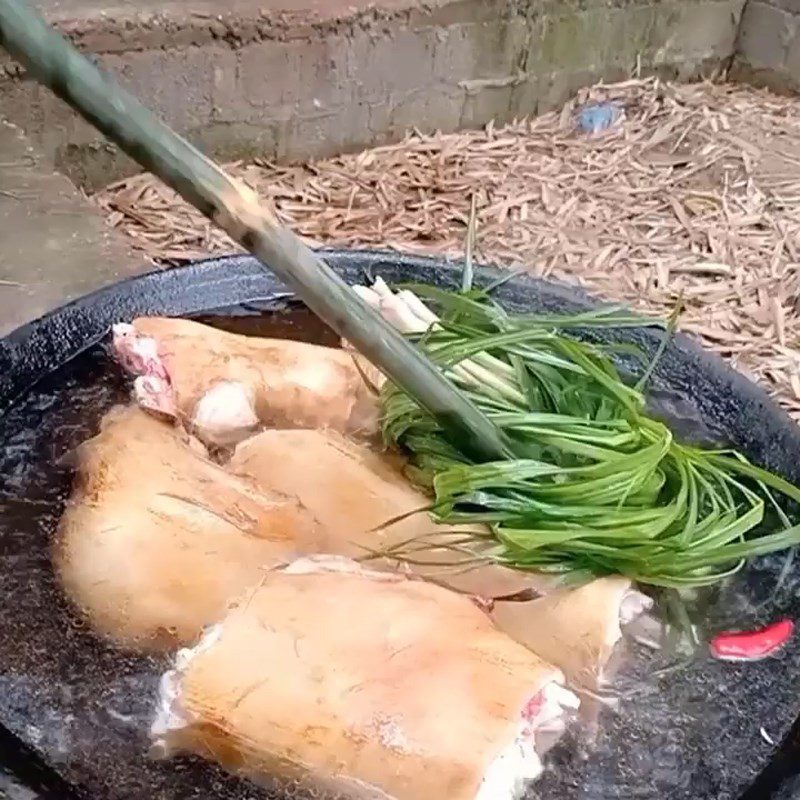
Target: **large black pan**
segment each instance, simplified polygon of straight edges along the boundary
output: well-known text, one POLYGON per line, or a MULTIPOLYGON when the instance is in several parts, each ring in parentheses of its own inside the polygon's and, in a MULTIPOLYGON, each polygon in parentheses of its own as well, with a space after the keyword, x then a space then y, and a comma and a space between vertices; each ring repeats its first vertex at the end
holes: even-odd
MULTIPOLYGON (((214 309, 265 310, 286 308, 292 296, 250 258, 231 257, 148 275, 97 292, 12 333, 0 343, 0 681, 0 756, 29 782, 49 788, 52 797, 65 797, 69 785, 80 795, 97 800, 288 797, 287 792, 264 796, 252 787, 189 759, 160 765, 144 758, 153 691, 164 662, 125 657, 99 642, 75 622, 55 586, 48 559, 48 542, 68 491, 70 474, 60 458, 93 428, 102 412, 129 391, 124 379, 112 370, 102 343, 112 323, 145 314, 196 315, 214 309)), ((778 657, 757 664, 733 665, 702 659, 683 669, 654 677, 654 655, 634 650, 623 675, 633 694, 614 711, 606 711, 601 738, 588 758, 580 759, 568 743, 553 753, 553 766, 532 796, 558 800, 663 800, 722 800, 791 797, 800 696, 800 641, 795 641, 778 657)), ((665 352, 651 386, 658 405, 679 429, 731 443, 753 460, 800 484, 800 431, 756 386, 681 336, 665 352)), ((720 593, 708 614, 711 626, 754 625, 780 615, 799 616, 800 564, 774 593, 781 557, 755 562, 720 593)), ((367 271, 391 280, 413 280, 455 286, 458 270, 440 261, 381 253, 325 251, 326 260, 350 282, 361 281, 367 271)), ((590 307, 593 301, 574 289, 520 277, 503 285, 496 297, 510 309, 565 311, 590 307)), ((634 341, 651 354, 659 340, 659 331, 645 328, 603 334, 618 341, 634 341)), ((492 279, 496 273, 484 269, 480 279, 492 279)))

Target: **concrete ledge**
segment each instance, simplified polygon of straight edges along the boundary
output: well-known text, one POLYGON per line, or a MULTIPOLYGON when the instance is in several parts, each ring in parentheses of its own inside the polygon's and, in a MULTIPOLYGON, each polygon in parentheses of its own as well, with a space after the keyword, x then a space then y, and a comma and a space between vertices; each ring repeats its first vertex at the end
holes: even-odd
MULTIPOLYGON (((638 63, 645 72, 659 71, 671 77, 690 78, 718 69, 731 56, 744 0, 430 0, 383 0, 377 5, 360 0, 261 0, 236 0, 223 12, 209 0, 119 2, 111 9, 99 0, 42 1, 42 11, 82 48, 97 55, 100 62, 172 126, 219 159, 259 155, 282 160, 319 157, 398 139, 410 127, 449 131, 536 113, 563 102, 576 89, 598 79, 624 79, 638 63)), ((25 79, 17 66, 6 61, 0 81, 1 108, 76 181, 91 188, 131 171, 134 167, 48 92, 25 79)))
POLYGON ((31 145, 17 128, 0 119, 0 289, 0 336, 58 306, 112 282, 154 268, 141 254, 133 252, 125 238, 107 227, 106 222, 65 176, 57 174, 48 157, 31 145))
POLYGON ((741 23, 732 75, 735 79, 765 86, 777 91, 797 91, 800 87, 800 3, 795 0, 750 0, 746 6, 741 23))

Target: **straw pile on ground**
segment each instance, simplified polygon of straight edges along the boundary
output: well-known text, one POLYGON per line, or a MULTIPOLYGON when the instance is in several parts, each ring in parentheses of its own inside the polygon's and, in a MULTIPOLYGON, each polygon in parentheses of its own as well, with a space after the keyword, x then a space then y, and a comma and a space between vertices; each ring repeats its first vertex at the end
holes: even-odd
MULTIPOLYGON (((299 166, 279 166, 263 160, 230 168, 275 207, 281 219, 310 243, 387 247, 417 252, 462 255, 472 195, 477 201, 477 255, 479 260, 524 268, 539 276, 578 282, 597 295, 626 302, 639 309, 668 315, 681 295, 686 305, 680 325, 769 389, 796 419, 800 419, 800 174, 800 102, 747 87, 722 84, 673 85, 648 79, 586 89, 560 111, 503 127, 449 135, 409 135, 402 143, 299 166), (590 135, 577 129, 574 116, 581 103, 614 100, 624 112, 610 129, 590 135)), ((234 244, 147 174, 112 185, 94 197, 113 225, 127 232, 153 259, 179 259, 235 250, 234 244)))

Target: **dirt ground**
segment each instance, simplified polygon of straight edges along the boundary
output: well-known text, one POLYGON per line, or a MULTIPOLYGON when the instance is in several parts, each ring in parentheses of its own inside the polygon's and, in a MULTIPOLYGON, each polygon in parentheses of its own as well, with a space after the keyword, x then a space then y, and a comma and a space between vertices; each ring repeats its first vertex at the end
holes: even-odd
MULTIPOLYGON (((539 276, 581 283, 595 294, 667 316, 682 297, 684 309, 680 325, 770 390, 797 420, 800 415, 800 101, 735 84, 676 85, 648 79, 586 89, 557 112, 485 131, 426 136, 411 132, 402 143, 327 160, 285 167, 263 161, 230 165, 232 172, 256 189, 286 223, 311 243, 395 248, 409 251, 461 255, 473 195, 477 206, 477 251, 483 261, 523 268, 539 276), (608 129, 587 134, 577 123, 582 107, 602 100, 614 103, 617 117, 608 129)), ((128 233, 136 246, 156 261, 182 259, 235 250, 234 244, 147 174, 108 187, 93 197, 112 225, 128 233)))

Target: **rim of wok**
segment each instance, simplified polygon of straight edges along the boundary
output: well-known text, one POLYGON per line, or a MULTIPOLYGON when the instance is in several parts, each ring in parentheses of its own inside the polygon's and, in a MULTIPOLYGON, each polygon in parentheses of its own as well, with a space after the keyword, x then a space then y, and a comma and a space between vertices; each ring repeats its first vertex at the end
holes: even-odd
MULTIPOLYGON (((111 285, 62 306, 0 339, 0 418, 41 379, 105 337, 112 323, 142 315, 185 316, 252 303, 258 311, 278 307, 294 296, 284 285, 250 256, 232 255, 201 260, 185 266, 158 270, 111 285)), ((800 428, 772 401, 764 390, 685 336, 678 334, 666 348, 650 382, 651 389, 671 389, 690 399, 705 421, 725 434, 728 441, 752 461, 800 484, 800 428)), ((402 255, 392 251, 322 249, 318 251, 348 283, 363 282, 366 275, 379 274, 389 281, 413 279, 455 289, 460 285, 461 264, 441 258, 402 255)), ((494 296, 509 310, 578 311, 601 305, 579 288, 518 274, 495 290, 494 296)), ((754 800, 775 789, 785 775, 800 769, 790 751, 800 748, 800 696, 796 708, 784 712, 786 737, 763 763, 754 763, 749 775, 757 780, 741 799, 754 800)), ((56 793, 48 796, 66 797, 65 788, 57 772, 20 739, 14 748, 8 744, 17 738, 0 725, 0 763, 19 775, 21 780, 56 793)), ((644 327, 621 330, 603 330, 596 334, 604 340, 633 342, 652 355, 664 334, 660 329, 644 327)), ((788 647, 795 651, 796 659, 781 662, 782 681, 796 686, 794 665, 800 663, 800 642, 796 637, 788 647)), ((483 285, 509 273, 481 265, 475 272, 475 285, 483 285)))

